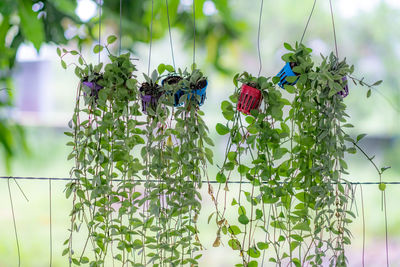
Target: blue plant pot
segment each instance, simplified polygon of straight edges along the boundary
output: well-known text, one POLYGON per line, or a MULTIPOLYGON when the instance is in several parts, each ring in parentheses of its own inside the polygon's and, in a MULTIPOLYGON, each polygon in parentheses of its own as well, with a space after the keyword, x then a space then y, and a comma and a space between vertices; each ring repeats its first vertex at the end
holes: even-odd
POLYGON ((289 83, 286 79, 286 77, 291 76, 297 76, 293 71, 291 67, 289 62, 287 62, 280 72, 276 75, 280 78, 280 80, 278 84, 281 88, 284 88, 284 85, 288 84, 289 85, 294 85, 297 83, 298 79, 298 77, 295 82, 291 83, 289 83))
MULTIPOLYGON (((200 96, 200 101, 198 101, 198 105, 200 106, 204 104, 206 97, 206 90, 208 85, 208 81, 206 81, 206 86, 201 89, 195 89, 190 92, 192 93, 187 93, 187 98, 189 101, 192 96, 193 98, 195 94, 196 95, 200 96)), ((179 89, 174 95, 174 105, 175 107, 184 105, 183 104, 183 102, 179 102, 180 98, 185 94, 185 91, 181 89, 179 89)))

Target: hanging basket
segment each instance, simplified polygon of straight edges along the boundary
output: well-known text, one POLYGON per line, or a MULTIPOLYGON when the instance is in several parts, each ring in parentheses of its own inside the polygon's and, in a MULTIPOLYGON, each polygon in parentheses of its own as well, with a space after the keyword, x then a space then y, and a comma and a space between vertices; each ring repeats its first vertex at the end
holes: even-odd
POLYGON ((295 65, 295 63, 293 63, 287 62, 280 72, 276 76, 280 78, 280 80, 278 84, 281 88, 284 88, 284 85, 288 84, 289 85, 294 85, 297 83, 298 79, 295 82, 291 83, 290 83, 285 79, 289 76, 297 76, 299 75, 294 72, 293 73, 292 67, 296 66, 295 65))
POLYGON ((160 97, 160 96, 145 95, 141 95, 142 107, 142 112, 145 114, 147 114, 147 110, 150 106, 152 109, 156 109, 158 101, 160 97))
POLYGON ((246 114, 250 114, 250 111, 254 109, 258 109, 261 103, 262 97, 261 91, 245 84, 243 84, 241 88, 241 90, 237 105, 237 110, 246 114))
MULTIPOLYGON (((91 89, 91 90, 90 96, 93 96, 97 101, 98 97, 98 92, 104 87, 100 85, 99 85, 95 82, 83 81, 82 84, 87 87, 91 89)), ((86 93, 83 94, 86 96, 86 93)))
POLYGON ((200 106, 204 104, 206 97, 206 90, 208 85, 208 81, 206 80, 205 79, 203 84, 197 84, 202 88, 200 89, 196 89, 192 90, 192 95, 198 95, 200 98, 199 102, 198 100, 198 105, 200 106))
POLYGON ((147 110, 150 106, 152 109, 156 109, 158 101, 162 94, 160 91, 160 87, 161 86, 157 85, 157 88, 153 88, 146 82, 147 83, 143 83, 139 90, 141 92, 142 112, 147 115, 147 110))
POLYGON ((345 76, 343 77, 342 78, 342 83, 343 81, 345 83, 345 87, 344 85, 343 90, 338 92, 338 94, 344 98, 344 97, 348 96, 349 92, 348 84, 347 79, 347 77, 345 76))
MULTIPOLYGON (((202 88, 198 89, 194 89, 189 93, 182 89, 177 90, 174 95, 174 105, 175 107, 182 106, 184 102, 180 102, 181 97, 186 94, 187 94, 187 99, 189 100, 196 97, 195 95, 198 95, 200 98, 201 99, 197 101, 199 106, 203 105, 205 101, 206 97, 206 90, 208 85, 208 81, 206 80, 204 80, 205 84, 201 84, 200 87, 202 88)), ((164 79, 163 83, 165 81, 164 79)))

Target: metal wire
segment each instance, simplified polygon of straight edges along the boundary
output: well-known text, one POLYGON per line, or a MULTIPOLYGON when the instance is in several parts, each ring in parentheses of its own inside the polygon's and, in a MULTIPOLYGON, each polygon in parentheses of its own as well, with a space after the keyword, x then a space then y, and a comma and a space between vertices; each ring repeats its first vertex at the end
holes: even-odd
POLYGON ((196 27, 195 10, 195 0, 193 0, 193 4, 192 2, 193 8, 193 35, 194 33, 193 42, 193 64, 195 64, 196 52, 196 27))
POLYGON ((316 1, 318 0, 314 0, 313 6, 311 12, 309 16, 304 30, 301 38, 300 43, 301 44, 305 35, 307 29, 311 18, 313 14, 316 4, 316 1))
POLYGON ((120 14, 119 21, 119 55, 121 54, 122 38, 122 0, 120 0, 120 12, 119 16, 120 14))
POLYGON ((336 53, 336 57, 339 58, 338 53, 337 41, 336 36, 335 24, 334 19, 333 10, 331 0, 329 0, 330 8, 331 17, 333 29, 334 39, 335 49, 336 53))
MULTIPOLYGON (((80 180, 76 178, 54 177, 29 177, 7 176, 0 176, 0 179, 5 179, 26 180, 42 180, 63 181, 75 181, 80 180)), ((341 184, 362 185, 378 185, 382 183, 380 182, 351 182, 345 183, 347 182, 341 182, 341 184)), ((249 181, 229 181, 226 183, 231 184, 251 184, 251 182, 249 181)), ((135 182, 145 183, 148 182, 158 183, 161 181, 157 180, 135 180, 135 182)), ((400 181, 394 181, 390 182, 382 182, 383 184, 390 185, 400 185, 400 181)), ((220 184, 220 183, 216 181, 212 181, 202 180, 203 183, 220 184)), ((117 182, 121 182, 126 180, 120 179, 115 179, 112 181, 117 182)), ((267 185, 267 182, 262 183, 267 185)), ((279 182, 282 184, 285 182, 279 182)), ((89 179, 87 180, 91 180, 93 179, 89 179)))
POLYGON ((149 49, 148 66, 148 70, 147 74, 149 77, 150 73, 151 55, 152 51, 152 43, 153 31, 153 27, 154 9, 154 0, 152 0, 151 3, 151 16, 150 33, 150 40, 149 49))
POLYGON ((166 0, 166 8, 168 23, 169 38, 171 51, 173 64, 174 70, 176 70, 174 54, 173 45, 171 30, 170 21, 169 13, 169 9, 168 0, 166 0))
POLYGON ((261 23, 263 7, 264 0, 261 0, 261 4, 259 16, 258 31, 257 45, 259 61, 259 67, 258 76, 259 78, 262 68, 262 63, 260 47, 260 41, 261 23))

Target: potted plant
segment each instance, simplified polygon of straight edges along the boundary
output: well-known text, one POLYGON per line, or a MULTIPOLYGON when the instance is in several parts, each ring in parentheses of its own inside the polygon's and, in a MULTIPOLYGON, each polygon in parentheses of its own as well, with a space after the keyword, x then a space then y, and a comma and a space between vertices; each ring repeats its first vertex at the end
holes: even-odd
MULTIPOLYGON (((259 78, 253 76, 247 72, 244 72, 239 75, 238 73, 233 79, 239 81, 242 85, 240 89, 240 92, 236 108, 240 111, 246 114, 250 114, 251 110, 258 109, 261 104, 263 96, 262 97, 262 92, 265 88, 267 84, 267 79, 264 77, 257 77, 259 78)), ((237 82, 235 82, 235 83, 237 87, 237 82)))
MULTIPOLYGON (((196 105, 200 106, 204 104, 206 97, 206 91, 208 84, 207 78, 203 76, 203 73, 193 65, 192 68, 192 72, 189 72, 185 69, 183 72, 180 68, 178 71, 178 75, 174 75, 174 77, 180 77, 180 79, 177 84, 174 82, 177 86, 177 90, 174 94, 174 107, 181 106, 187 101, 192 102, 195 100, 196 105)), ((174 78, 175 82, 178 79, 174 78)))
MULTIPOLYGON (((285 45, 290 51, 286 57, 296 56, 297 65, 293 70, 301 74, 288 83, 299 79, 295 85, 286 84, 285 89, 291 96, 291 101, 285 99, 277 88, 281 79, 276 77, 263 95, 265 106, 242 121, 233 108, 238 98, 235 94, 221 104, 222 113, 227 120, 226 124, 217 123, 216 129, 219 135, 229 135, 225 158, 215 180, 221 184, 214 198, 216 210, 213 214, 218 228, 215 246, 223 242, 222 233, 227 237, 227 244, 234 250, 238 251, 242 259, 240 266, 257 266, 259 258, 264 262, 267 250, 272 256, 267 260, 275 265, 301 266, 306 265, 319 266, 326 262, 333 266, 346 266, 345 246, 351 243, 351 234, 348 226, 355 217, 350 207, 352 186, 346 179, 347 172, 346 153, 355 153, 358 148, 357 142, 365 135, 359 135, 355 141, 345 131, 346 127, 353 127, 347 121, 346 107, 340 94, 346 84, 342 81, 342 77, 350 77, 354 69, 344 61, 340 61, 332 54, 328 57, 323 57, 321 63, 313 67, 315 63, 311 61, 309 48, 296 46, 296 51, 289 45, 285 45), (227 203, 228 181, 238 176, 239 190, 230 203, 227 203), (237 217, 232 219, 224 213, 229 204, 237 210, 237 217), (223 208, 217 207, 221 197, 223 208)), ((384 169, 377 169, 380 178, 384 169)))
POLYGON ((294 49, 289 43, 284 43, 284 47, 291 52, 289 52, 282 56, 282 59, 286 62, 284 66, 281 70, 276 76, 279 80, 278 84, 281 88, 285 88, 285 85, 290 85, 292 86, 296 84, 301 74, 305 73, 312 68, 312 62, 310 57, 311 49, 306 47, 302 44, 296 44, 294 49))
MULTIPOLYGON (((80 52, 64 50, 58 49, 60 57, 69 54, 78 56, 78 63, 75 72, 79 79, 92 83, 78 88, 75 110, 69 125, 72 131, 65 133, 73 139, 67 145, 73 148, 67 159, 74 160, 74 165, 70 172, 72 180, 66 185, 66 198, 72 198, 72 210, 70 216, 69 236, 64 243, 65 247, 62 255, 67 255, 70 264, 79 265, 88 263, 92 266, 109 266, 111 262, 117 261, 124 265, 144 264, 143 259, 134 255, 140 255, 147 238, 137 232, 139 228, 146 229, 152 225, 137 213, 145 207, 143 194, 135 189, 141 184, 138 176, 144 167, 138 157, 134 156, 131 152, 144 144, 141 126, 145 123, 137 120, 137 116, 141 115, 138 104, 139 94, 136 77, 133 73, 136 70, 129 53, 116 56, 109 53, 109 62, 105 66, 101 63, 91 68, 84 60, 80 52), (86 242, 84 246, 80 246, 74 242, 76 235, 81 235, 86 242), (102 89, 93 94, 90 85, 101 85, 102 89), (94 103, 91 99, 97 99, 94 103)), ((96 45, 94 49, 95 54, 99 52, 117 39, 113 36, 109 36, 107 46, 96 45)), ((62 66, 66 67, 66 62, 62 59, 62 66)))

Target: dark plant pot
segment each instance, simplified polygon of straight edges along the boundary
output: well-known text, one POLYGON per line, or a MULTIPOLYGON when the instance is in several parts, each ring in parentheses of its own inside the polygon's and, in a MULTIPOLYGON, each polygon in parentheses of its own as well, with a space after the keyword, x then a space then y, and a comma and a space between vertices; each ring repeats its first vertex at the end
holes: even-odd
POLYGON ((206 90, 208 85, 208 81, 206 79, 205 83, 206 82, 205 86, 202 86, 204 87, 200 89, 196 89, 192 90, 192 94, 194 94, 200 96, 200 101, 198 101, 198 105, 200 106, 204 104, 206 97, 206 90))
POLYGON ((348 96, 349 92, 348 84, 347 81, 347 77, 345 76, 343 77, 342 78, 342 82, 345 82, 346 83, 344 87, 343 86, 343 90, 338 92, 338 94, 344 98, 344 97, 348 96))
POLYGON ((161 95, 157 96, 149 95, 142 95, 141 93, 142 108, 142 112, 145 114, 147 114, 147 109, 150 107, 154 109, 158 106, 157 105, 159 99, 161 95))
MULTIPOLYGON (((206 97, 206 90, 208 85, 208 81, 206 79, 205 81, 206 83, 202 88, 198 89, 194 89, 189 93, 188 93, 184 90, 180 89, 175 92, 174 95, 174 105, 175 107, 182 106, 184 102, 180 102, 181 97, 186 94, 188 95, 187 97, 189 101, 194 95, 196 95, 200 96, 200 101, 198 101, 198 105, 200 106, 204 104, 206 97)), ((167 78, 162 81, 162 84, 166 83, 164 82, 169 78, 167 78)), ((167 83, 169 84, 173 84, 178 82, 173 82, 175 83, 167 83)), ((171 76, 174 77, 179 77, 177 76, 171 76)))
POLYGON ((241 90, 237 105, 237 110, 246 114, 250 114, 250 110, 258 109, 261 103, 262 98, 262 94, 261 91, 245 84, 243 84, 241 88, 241 90))
POLYGON ((280 80, 278 84, 281 88, 284 88, 284 85, 288 84, 289 85, 294 85, 297 83, 298 79, 294 82, 293 83, 289 83, 286 79, 286 77, 291 76, 297 76, 299 75, 294 72, 293 73, 292 67, 296 66, 295 65, 294 63, 287 62, 280 72, 276 76, 280 78, 280 80))
MULTIPOLYGON (((97 101, 98 97, 98 92, 104 87, 100 85, 99 85, 95 82, 83 81, 82 84, 87 87, 91 89, 91 92, 90 96, 93 96, 97 101)), ((83 94, 86 96, 86 93, 83 94)))

